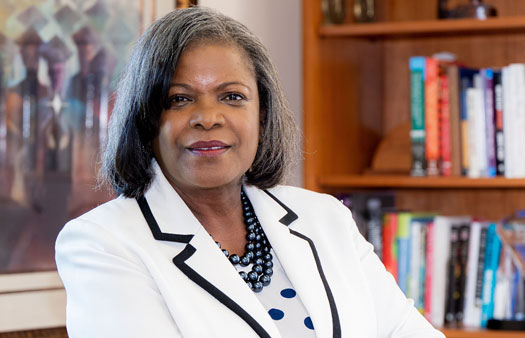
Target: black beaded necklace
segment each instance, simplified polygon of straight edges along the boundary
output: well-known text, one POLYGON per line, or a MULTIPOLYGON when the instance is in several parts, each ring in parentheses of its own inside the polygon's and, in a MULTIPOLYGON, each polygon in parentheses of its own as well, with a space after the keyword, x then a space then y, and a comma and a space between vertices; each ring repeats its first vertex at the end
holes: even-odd
MULTIPOLYGON (((270 284, 273 273, 273 258, 270 252, 271 246, 265 235, 252 206, 248 198, 241 189, 241 200, 242 204, 244 221, 247 233, 246 238, 248 242, 245 247, 245 252, 241 258, 236 254, 230 255, 226 249, 222 249, 223 252, 233 265, 239 264, 244 267, 253 264, 251 271, 247 273, 243 271, 239 271, 239 275, 254 292, 259 292, 266 286, 270 284)), ((219 247, 220 249, 220 243, 216 242, 219 247)))

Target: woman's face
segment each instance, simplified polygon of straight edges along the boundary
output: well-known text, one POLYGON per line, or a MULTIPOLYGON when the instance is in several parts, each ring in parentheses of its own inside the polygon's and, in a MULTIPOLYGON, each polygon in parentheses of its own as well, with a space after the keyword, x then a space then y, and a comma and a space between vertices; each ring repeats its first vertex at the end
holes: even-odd
POLYGON ((155 157, 166 176, 176 190, 220 188, 239 184, 242 176, 250 167, 254 159, 258 145, 260 119, 258 90, 253 68, 248 58, 241 49, 230 45, 206 44, 191 47, 182 54, 172 81, 169 93, 170 107, 162 112, 158 137, 154 141, 153 149, 155 157))

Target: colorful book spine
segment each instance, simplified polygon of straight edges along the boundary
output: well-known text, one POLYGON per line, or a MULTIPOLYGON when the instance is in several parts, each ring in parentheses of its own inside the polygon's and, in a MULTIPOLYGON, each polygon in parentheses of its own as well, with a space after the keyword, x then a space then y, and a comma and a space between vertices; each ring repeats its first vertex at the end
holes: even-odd
POLYGON ((400 212, 398 216, 397 243, 398 253, 398 269, 397 273, 398 279, 397 279, 399 287, 406 295, 408 290, 408 279, 410 259, 410 230, 411 214, 406 212, 400 212))
POLYGON ((460 122, 461 156, 461 171, 462 175, 467 176, 470 164, 469 143, 469 136, 467 102, 467 90, 473 87, 473 77, 477 72, 477 70, 465 68, 459 68, 459 102, 460 122))
POLYGON ((426 267, 425 272, 424 304, 424 314, 427 320, 432 321, 432 292, 433 288, 434 254, 434 220, 427 225, 426 238, 426 248, 425 263, 426 267))
POLYGON ((419 269, 419 275, 418 298, 417 307, 420 312, 424 315, 425 305, 425 289, 427 288, 426 281, 426 272, 427 268, 426 263, 426 241, 428 225, 432 221, 427 221, 425 225, 420 228, 420 239, 418 254, 420 256, 419 269))
POLYGON ((419 276, 419 269, 421 257, 419 254, 419 249, 421 238, 420 236, 421 232, 421 228, 425 226, 424 223, 416 219, 412 219, 410 224, 409 235, 410 250, 409 265, 408 281, 407 294, 406 292, 407 297, 414 300, 414 306, 419 309, 421 304, 419 304, 419 289, 420 285, 419 276))
POLYGON ((397 269, 398 271, 397 262, 397 244, 396 239, 398 219, 398 214, 394 212, 388 212, 384 214, 383 237, 383 258, 382 256, 383 263, 387 271, 389 271, 397 281, 397 269))
POLYGON ((459 80, 459 69, 457 65, 450 65, 447 69, 449 92, 449 111, 451 155, 451 176, 461 176, 461 140, 460 123, 459 80))
POLYGON ((410 76, 410 99, 411 127, 410 136, 411 140, 412 160, 411 176, 425 176, 426 165, 425 160, 425 81, 425 57, 416 56, 410 58, 409 62, 410 76))
POLYGON ((494 100, 494 73, 492 69, 484 69, 480 71, 482 82, 484 104, 485 120, 485 133, 486 155, 486 171, 484 176, 488 177, 492 177, 496 176, 496 155, 495 132, 495 123, 494 100))
POLYGON ((502 75, 501 71, 494 71, 494 100, 495 122, 495 135, 496 157, 496 174, 500 176, 505 176, 505 151, 504 134, 503 113, 504 115, 503 106, 503 90, 502 75))
POLYGON ((438 69, 439 71, 438 61, 431 57, 427 57, 425 67, 425 92, 424 96, 425 106, 425 134, 426 138, 425 143, 425 152, 427 168, 427 175, 431 176, 435 176, 439 175, 439 170, 438 166, 439 158, 439 125, 438 106, 439 84, 438 69))
POLYGON ((439 117, 439 146, 440 172, 442 176, 452 176, 452 170, 451 146, 450 113, 449 90, 449 81, 448 74, 444 71, 440 72, 439 81, 439 107, 438 111, 439 117))
POLYGON ((482 295, 483 303, 482 308, 481 327, 486 327, 488 319, 492 318, 494 306, 494 290, 496 282, 496 273, 498 268, 500 251, 501 247, 501 242, 496 232, 496 224, 491 223, 488 227, 485 254, 485 261, 483 277, 482 295))

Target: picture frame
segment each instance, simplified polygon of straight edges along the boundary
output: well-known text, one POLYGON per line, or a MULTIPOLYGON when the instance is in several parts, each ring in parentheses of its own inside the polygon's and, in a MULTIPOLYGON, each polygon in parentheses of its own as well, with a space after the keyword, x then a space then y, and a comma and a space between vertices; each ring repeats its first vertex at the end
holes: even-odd
MULTIPOLYGON (((54 266, 42 269, 38 267, 8 270, 4 265, 4 270, 0 270, 0 308, 9 310, 0 317, 0 336, 7 332, 55 328, 63 328, 65 324, 65 291, 54 266)), ((18 58, 18 62, 23 62, 24 57, 20 51, 20 44, 16 47, 16 35, 23 35, 18 23, 13 19, 13 15, 21 15, 28 8, 20 8, 16 6, 35 6, 41 11, 40 16, 34 10, 25 15, 30 18, 34 29, 43 42, 47 43, 51 41, 49 23, 42 23, 43 19, 50 20, 50 14, 41 12, 49 8, 51 2, 58 6, 82 6, 83 11, 95 7, 94 13, 101 9, 100 4, 108 6, 114 3, 125 3, 129 8, 129 1, 119 0, 95 0, 85 1, 75 0, 43 1, 35 0, 33 4, 28 1, 15 5, 9 2, 9 8, 0 6, 0 14, 4 23, 4 27, 0 27, 0 31, 4 37, 0 39, 0 44, 6 42, 6 35, 10 40, 11 52, 18 58), (18 30, 20 34, 16 34, 8 29, 18 30), (36 28, 44 30, 39 32, 36 28)), ((129 39, 130 46, 151 23, 176 7, 176 1, 136 0, 136 34, 129 39)), ((79 180, 82 184, 77 194, 96 197, 83 204, 79 203, 79 208, 70 207, 70 212, 75 216, 112 197, 107 191, 91 192, 95 182, 92 175, 88 181, 79 180)), ((4 124, 0 123, 0 161, 5 167, 7 158, 6 145, 6 125, 7 115, 4 108, 4 114, 0 113, 0 119, 4 124)), ((0 191, 4 192, 0 197, 0 205, 6 202, 5 192, 13 189, 6 189, 5 171, 0 170, 0 191)), ((51 245, 50 251, 54 253, 54 238, 64 223, 55 224, 54 232, 46 243, 51 245)), ((47 63, 49 85, 57 85, 51 82, 56 80, 57 70, 53 76, 51 62, 47 63)), ((2 76, 22 76, 14 69, 9 69, 6 75, 5 65, 0 67, 3 72, 2 76)), ((62 18, 75 28, 72 32, 76 32, 80 30, 79 24, 72 23, 70 19, 62 18)), ((51 59, 61 57, 56 55, 57 50, 48 50, 51 59)), ((69 45, 69 53, 75 54, 71 47, 75 40, 70 36, 69 45)), ((61 24, 56 22, 56 17, 52 17, 52 26, 56 29, 61 24)), ((0 109, 7 104, 5 96, 0 101, 0 109)), ((0 222, 0 229, 7 227, 5 220, 0 222)), ((9 244, 3 241, 0 245, 0 250, 9 244)), ((84 20, 96 23, 97 17, 84 20)), ((1 82, 3 77, 0 77, 0 84, 4 85, 7 81, 1 82)), ((123 59, 120 66, 121 68, 127 60, 123 59)), ((47 107, 52 106, 53 102, 49 100, 47 107)), ((60 179, 52 178, 60 185, 60 179)), ((44 158, 40 149, 40 160, 44 158)), ((63 96, 66 90, 61 88, 63 96)), ((55 8, 55 15, 60 8, 55 8)), ((86 165, 94 166, 89 161, 86 165)), ((45 164, 39 164, 41 169, 45 164)), ((73 83, 70 77, 69 83, 73 83)), ((75 52, 80 53, 80 49, 75 52)), ((128 55, 127 51, 124 56, 128 55)))

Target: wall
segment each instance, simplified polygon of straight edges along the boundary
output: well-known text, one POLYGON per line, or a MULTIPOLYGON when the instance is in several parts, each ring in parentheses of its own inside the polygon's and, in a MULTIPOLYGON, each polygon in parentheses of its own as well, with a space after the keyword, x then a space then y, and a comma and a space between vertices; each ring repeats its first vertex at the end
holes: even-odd
MULTIPOLYGON (((199 0, 200 5, 214 8, 236 19, 244 24, 254 32, 260 38, 267 48, 279 72, 285 94, 295 115, 299 125, 302 131, 302 35, 301 26, 302 9, 300 0, 199 0)), ((302 186, 302 156, 288 184, 302 186)))

